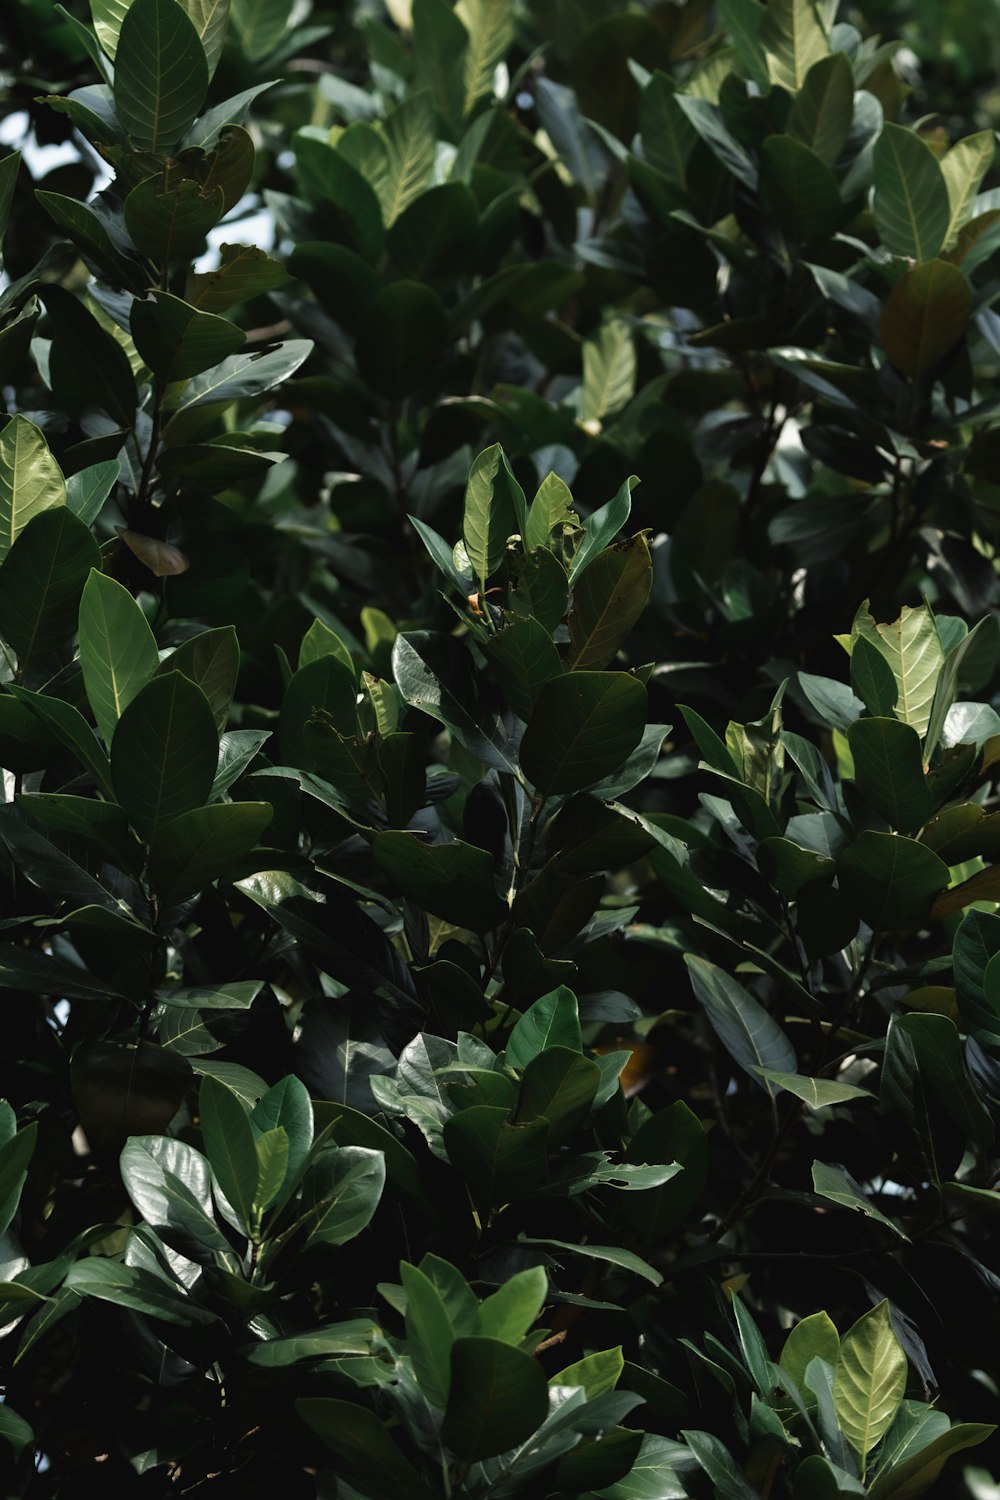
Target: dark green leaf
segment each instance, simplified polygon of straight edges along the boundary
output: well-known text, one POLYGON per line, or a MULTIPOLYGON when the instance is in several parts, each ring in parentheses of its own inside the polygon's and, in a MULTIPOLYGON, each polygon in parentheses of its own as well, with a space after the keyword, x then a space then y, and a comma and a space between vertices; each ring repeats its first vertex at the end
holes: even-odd
POLYGON ((206 1152, 213 1174, 233 1213, 237 1227, 245 1234, 250 1234, 253 1226, 253 1206, 258 1187, 259 1173, 253 1132, 247 1110, 231 1090, 211 1077, 202 1080, 199 1092, 199 1108, 206 1152))
POLYGON ((894 254, 908 257, 919 262, 933 259, 943 246, 950 222, 950 210, 947 186, 937 159, 928 147, 913 130, 886 121, 875 145, 873 156, 875 190, 874 205, 876 225, 884 245, 894 254))
POLYGON ((948 884, 948 868, 932 851, 911 839, 894 834, 865 831, 839 859, 838 867, 841 889, 862 920, 878 932, 919 926, 927 919, 934 896, 948 884))
POLYGON ((622 672, 575 672, 549 681, 542 689, 522 740, 521 763, 525 774, 543 796, 580 791, 610 775, 638 745, 646 723, 646 692, 643 683, 622 672))
POLYGON ((111 764, 116 794, 138 832, 151 840, 166 822, 206 803, 212 787, 218 756, 218 739, 211 708, 202 690, 177 671, 150 681, 132 700, 120 720, 112 741, 111 764))
POLYGON ((881 336, 886 353, 900 373, 912 378, 923 375, 940 361, 965 333, 973 312, 973 295, 968 280, 958 267, 942 259, 929 259, 907 271, 894 286, 883 307, 880 325, 881 336))
POLYGON ((928 819, 933 805, 924 770, 919 736, 911 726, 892 718, 860 718, 849 727, 847 736, 855 764, 855 773, 858 789, 867 803, 887 820, 892 828, 902 833, 913 833, 928 819))
POLYGON ((133 0, 120 26, 115 55, 115 103, 121 122, 136 148, 165 156, 178 144, 199 112, 207 91, 209 75, 205 51, 195 27, 177 0, 133 0))
POLYGON ((111 744, 118 722, 128 705, 149 681, 159 664, 155 639, 143 613, 129 592, 120 584, 94 568, 83 588, 79 614, 80 657, 87 696, 97 724, 107 744, 111 744))
POLYGON ((742 1069, 755 1081, 763 1079, 762 1085, 773 1097, 777 1088, 759 1071, 795 1072, 796 1063, 795 1052, 780 1026, 763 1006, 737 981, 716 966, 694 955, 684 954, 693 987, 710 1023, 726 1049, 742 1069))
POLYGON ((466 1462, 492 1457, 522 1442, 544 1421, 548 1410, 548 1394, 544 1372, 535 1357, 495 1339, 475 1337, 456 1339, 451 1351, 451 1391, 441 1435, 448 1447, 466 1462))
POLYGON ((35 653, 44 656, 68 640, 75 633, 80 596, 92 568, 100 568, 100 553, 89 528, 62 505, 37 514, 20 533, 0 568, 0 632, 17 652, 22 673, 35 653))
POLYGON ((427 845, 417 835, 387 830, 376 835, 372 848, 376 864, 399 893, 437 916, 473 931, 484 932, 499 925, 507 912, 507 906, 496 893, 494 860, 487 851, 458 840, 443 844, 427 845))

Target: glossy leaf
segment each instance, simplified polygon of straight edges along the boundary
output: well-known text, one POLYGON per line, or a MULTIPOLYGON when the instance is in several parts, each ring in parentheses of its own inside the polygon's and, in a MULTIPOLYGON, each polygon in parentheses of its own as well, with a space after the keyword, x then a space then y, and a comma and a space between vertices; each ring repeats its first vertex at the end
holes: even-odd
POLYGON ((160 824, 150 842, 148 880, 162 902, 174 902, 200 891, 213 880, 236 868, 242 875, 241 860, 257 843, 273 816, 273 807, 267 802, 218 803, 191 809, 160 824))
POLYGON ((813 1187, 816 1193, 844 1207, 860 1213, 893 1231, 898 1237, 905 1240, 907 1237, 899 1227, 876 1207, 858 1182, 841 1166, 814 1161, 812 1171, 813 1187))
POLYGON ((131 333, 140 354, 153 373, 166 383, 191 377, 213 366, 243 347, 244 333, 234 324, 213 314, 199 311, 171 294, 156 290, 148 300, 135 300, 131 312, 131 333))
POLYGON ((505 697, 519 717, 526 721, 530 718, 539 694, 547 681, 563 672, 563 667, 550 633, 539 621, 530 616, 515 620, 483 643, 482 648, 492 666, 505 697))
POLYGON ((828 57, 821 58, 811 66, 796 96, 789 114, 786 128, 789 134, 810 147, 829 168, 834 165, 847 138, 852 122, 854 85, 850 65, 844 53, 834 52, 828 57))
POLYGON ((80 656, 87 696, 97 724, 107 744, 111 744, 118 722, 124 711, 157 670, 158 654, 154 636, 138 604, 123 586, 95 569, 90 574, 82 593, 79 616, 80 656))

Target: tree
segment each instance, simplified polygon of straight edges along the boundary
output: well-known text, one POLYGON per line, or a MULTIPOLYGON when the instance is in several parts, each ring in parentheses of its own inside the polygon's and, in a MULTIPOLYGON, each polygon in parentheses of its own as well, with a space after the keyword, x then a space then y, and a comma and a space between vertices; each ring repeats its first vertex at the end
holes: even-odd
POLYGON ((994 254, 1000 240, 986 10, 912 17, 874 4, 839 20, 836 0, 651 4, 419 0, 337 6, 275 0, 17 0, 1 75, 17 150, 0 159, 0 642, 2 1096, 0 1108, 0 1434, 15 1495, 231 1493, 317 1496, 772 1500, 969 1492, 954 1454, 994 1468, 997 1122, 1000 1099, 996 495, 994 254), (242 243, 263 210, 274 244, 242 243), (42 146, 65 141, 74 160, 49 167, 42 146), (924 88, 953 113, 923 120, 924 88))

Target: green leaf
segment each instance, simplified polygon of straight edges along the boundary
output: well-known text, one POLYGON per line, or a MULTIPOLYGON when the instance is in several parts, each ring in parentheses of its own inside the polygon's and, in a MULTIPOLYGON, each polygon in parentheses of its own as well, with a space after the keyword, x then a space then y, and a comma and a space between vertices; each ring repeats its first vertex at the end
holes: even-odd
POLYGON ((570 580, 573 581, 589 562, 614 540, 627 521, 631 510, 631 491, 640 481, 632 474, 623 483, 613 499, 597 510, 584 522, 585 537, 574 554, 570 568, 570 580))
POLYGON ((356 1402, 323 1397, 299 1398, 295 1404, 296 1412, 344 1462, 353 1467, 367 1484, 387 1500, 436 1500, 437 1492, 422 1482, 417 1471, 399 1450, 390 1431, 372 1411, 356 1402))
MULTIPOLYGON (((166 186, 165 176, 149 177, 133 188, 126 198, 123 211, 128 232, 138 249, 157 264, 165 265, 176 260, 189 260, 198 256, 203 250, 207 233, 219 222, 225 211, 225 197, 221 187, 201 184, 190 178, 179 179, 173 187, 166 186)), ((175 4, 176 0, 163 0, 175 4)))
POLYGON ((313 1167, 307 1172, 303 1187, 301 1210, 308 1232, 304 1248, 319 1244, 341 1245, 356 1237, 370 1222, 378 1206, 384 1187, 386 1174, 385 1157, 382 1151, 356 1146, 344 1146, 323 1152, 313 1167))
POLYGON ((680 1435, 696 1457, 699 1464, 711 1480, 717 1500, 759 1500, 758 1492, 746 1480, 723 1443, 709 1432, 685 1430, 680 1435))
POLYGON ((90 0, 90 8, 98 40, 108 57, 114 60, 122 22, 132 0, 90 0))
POLYGON ((512 472, 500 444, 495 444, 478 455, 471 469, 466 489, 463 518, 463 538, 471 566, 481 592, 485 593, 487 581, 503 561, 508 535, 525 530, 525 497, 512 472))
POLYGON ((165 156, 177 145, 196 117, 207 93, 209 74, 205 51, 194 25, 177 0, 133 0, 121 24, 116 47, 114 97, 119 119, 136 148, 165 156))
POLYGON ((864 800, 887 820, 892 828, 903 833, 913 833, 930 817, 933 801, 924 772, 920 740, 915 728, 894 718, 859 718, 848 728, 847 737, 854 760, 857 787, 864 800))
POLYGON ((615 771, 639 744, 645 725, 647 710, 646 688, 639 680, 623 672, 580 672, 553 678, 542 687, 521 744, 521 765, 525 775, 542 796, 582 791, 615 771))
POLYGON ((514 1274, 500 1288, 485 1299, 478 1310, 475 1332, 479 1335, 514 1345, 520 1344, 538 1318, 548 1297, 548 1280, 544 1267, 534 1266, 514 1274))
POLYGON ((632 398, 635 390, 636 356, 631 327, 623 321, 613 320, 604 323, 598 332, 583 344, 583 381, 578 419, 584 424, 599 424, 601 420, 622 410, 632 398))
POLYGON ((831 169, 814 150, 790 134, 775 134, 767 137, 761 149, 760 194, 762 203, 788 238, 799 245, 830 237, 844 213, 836 178, 831 169))
POLYGON ((516 1024, 509 1037, 505 1051, 505 1062, 519 1070, 524 1070, 532 1060, 551 1047, 568 1048, 582 1054, 582 1036, 577 999, 564 985, 555 990, 534 1002, 516 1024))
POLYGON ((426 93, 419 93, 406 98, 389 112, 382 124, 382 132, 387 150, 387 170, 378 191, 384 224, 389 228, 409 205, 422 194, 433 172, 435 150, 433 113, 426 93))
POLYGON ((284 1128, 279 1126, 254 1137, 258 1166, 258 1185, 252 1209, 255 1223, 259 1223, 260 1217, 265 1210, 272 1206, 279 1196, 289 1174, 289 1138, 284 1128))
POLYGON ((152 888, 163 903, 172 903, 201 891, 212 881, 232 871, 242 876, 247 872, 240 862, 255 846, 272 819, 274 808, 267 802, 237 802, 192 808, 160 824, 150 842, 148 877, 152 888))
POLYGON ((6 692, 31 712, 55 736, 60 740, 92 775, 101 793, 111 801, 115 800, 109 759, 91 727, 76 708, 60 699, 29 691, 7 683, 6 692))
POLYGON ((450 1355, 452 1345, 461 1328, 453 1322, 451 1310, 435 1284, 420 1268, 403 1261, 400 1266, 400 1275, 406 1294, 405 1328, 408 1350, 417 1380, 430 1403, 443 1411, 447 1403, 450 1381, 450 1355))
POLYGON ((996 1431, 995 1424, 971 1423, 959 1423, 892 1467, 879 1472, 868 1490, 871 1500, 914 1500, 935 1482, 948 1459, 954 1454, 982 1443, 996 1431))
POLYGON ((517 1114, 518 1122, 545 1119, 550 1123, 549 1144, 554 1147, 567 1144, 587 1118, 593 1105, 601 1077, 598 1065, 575 1050, 557 1046, 549 1046, 530 1060, 525 1068, 517 1114))
POLYGON ((217 1224, 212 1210, 211 1179, 208 1164, 200 1153, 182 1141, 154 1135, 131 1135, 121 1154, 122 1180, 139 1214, 171 1246, 197 1260, 211 1259, 213 1252, 232 1257, 232 1247, 217 1224))
POLYGON ((864 1467, 866 1456, 887 1431, 904 1396, 907 1376, 907 1359, 893 1328, 888 1301, 883 1300, 858 1320, 843 1338, 835 1369, 834 1402, 841 1429, 864 1467))
POLYGON ((492 666, 505 699, 519 716, 526 721, 530 718, 540 692, 547 681, 563 673, 562 663, 549 631, 537 620, 530 616, 515 620, 481 644, 483 652, 492 666))
POLYGON ((111 751, 112 774, 118 801, 124 806, 135 828, 150 841, 172 819, 206 803, 211 790, 218 757, 218 740, 211 709, 202 690, 176 671, 150 681, 129 703, 114 733, 111 751))
POLYGON ((805 1387, 805 1376, 808 1365, 813 1358, 820 1357, 835 1369, 840 1350, 840 1338, 835 1325, 825 1311, 818 1311, 803 1318, 793 1327, 786 1340, 779 1359, 780 1369, 788 1374, 802 1392, 805 1387))
POLYGON ((601 668, 611 660, 640 617, 651 592, 653 576, 652 562, 646 537, 640 534, 616 544, 600 553, 576 576, 573 588, 573 604, 568 618, 571 652, 567 665, 574 671, 601 668))
POLYGON ((285 1338, 274 1338, 262 1343, 254 1343, 242 1351, 249 1363, 269 1368, 284 1367, 315 1358, 332 1358, 344 1355, 370 1355, 373 1344, 381 1338, 381 1329, 369 1318, 357 1318, 308 1330, 285 1338))
POLYGON ((771 81, 795 94, 805 84, 809 72, 815 63, 826 57, 830 49, 813 0, 772 0, 760 27, 760 43, 767 57, 771 81))
POLYGON ((24 671, 35 652, 43 656, 57 648, 75 634, 80 597, 92 568, 100 568, 100 553, 89 527, 75 517, 67 507, 61 506, 36 514, 20 533, 0 567, 0 632, 18 653, 20 671, 24 671))
POLYGON ((813 1190, 820 1196, 847 1208, 860 1213, 892 1230, 900 1238, 906 1241, 907 1237, 895 1223, 876 1208, 860 1185, 842 1166, 814 1161, 812 1169, 813 1190))
POLYGON ((217 1322, 216 1315, 203 1306, 178 1283, 145 1269, 93 1256, 89 1256, 75 1262, 66 1276, 64 1286, 80 1295, 106 1301, 172 1323, 187 1326, 217 1322))
POLYGON ((757 852, 758 868, 765 877, 785 899, 795 899, 802 888, 816 881, 831 881, 836 873, 836 865, 833 860, 811 849, 806 849, 785 838, 767 837, 760 842, 757 852))
POLYGON ((259 1183, 259 1168, 254 1135, 247 1110, 231 1090, 210 1076, 202 1079, 199 1091, 199 1110, 206 1154, 216 1181, 235 1217, 236 1227, 249 1236, 253 1226, 253 1207, 259 1183))
MULTIPOLYGON (((890 1022, 883 1068, 883 1085, 894 1064, 897 1078, 912 1078, 918 1069, 944 1109, 983 1152, 988 1152, 995 1138, 992 1117, 973 1086, 965 1065, 958 1029, 948 1016, 929 1013, 913 1013, 894 1016, 890 1022)), ((904 1116, 916 1129, 911 1090, 905 1083, 897 1092, 904 1116)))
POLYGON ((378 197, 365 176, 322 135, 318 136, 305 129, 297 132, 294 138, 296 157, 295 173, 303 196, 311 203, 322 206, 327 217, 335 222, 338 231, 335 237, 372 264, 378 261, 384 248, 385 234, 378 197))
MULTIPOLYGON (((602 1245, 586 1242, 577 1244, 549 1238, 537 1239, 522 1235, 518 1236, 520 1243, 546 1245, 588 1259, 600 1261, 634 1273, 655 1286, 662 1285, 663 1276, 635 1253, 616 1245, 602 1245)), ((642 1201, 648 1203, 648 1195, 644 1193, 642 1201)))
POLYGON ((515 1196, 523 1196, 539 1188, 547 1177, 546 1143, 549 1127, 544 1119, 518 1125, 511 1124, 505 1108, 484 1105, 465 1108, 444 1122, 443 1137, 449 1160, 466 1180, 477 1203, 486 1210, 505 1203, 515 1196))
POLYGON ((891 717, 898 700, 898 688, 891 668, 884 654, 864 636, 859 636, 852 647, 850 671, 852 688, 870 714, 887 718, 891 717))
POLYGON ((948 885, 948 868, 936 854, 912 839, 895 834, 865 830, 840 858, 838 864, 840 887, 862 920, 878 932, 917 927, 927 919, 934 897, 948 885))
POLYGON ((64 234, 94 259, 119 285, 138 290, 143 280, 139 263, 122 253, 116 246, 101 220, 88 206, 73 198, 39 188, 36 192, 37 201, 64 234))
POLYGON ((890 360, 901 373, 913 379, 922 375, 938 363, 966 332, 973 310, 973 294, 967 278, 958 267, 942 259, 929 259, 907 271, 893 287, 883 307, 880 328, 883 345, 890 360))
POLYGON ((937 256, 947 237, 951 215, 948 190, 941 168, 934 154, 913 130, 886 121, 874 147, 873 160, 875 193, 874 206, 876 226, 883 243, 892 253, 920 261, 930 260, 937 256))
POLYGON ((40 429, 18 412, 0 432, 0 560, 6 557, 20 533, 32 518, 49 508, 66 505, 66 486, 62 473, 40 429))
POLYGON ((833 167, 847 139, 853 116, 854 81, 848 57, 840 51, 813 63, 793 103, 786 124, 787 133, 810 147, 828 167, 833 167))
POLYGON ((0 249, 2 249, 3 241, 7 230, 18 172, 21 160, 21 152, 13 151, 0 162, 0 249))
POLYGON ((493 857, 485 850, 459 840, 443 844, 427 845, 416 835, 400 831, 386 831, 376 834, 372 847, 376 864, 399 893, 434 915, 477 932, 485 932, 500 925, 509 909, 495 891, 495 869, 493 857))
POLYGON ((953 145, 939 163, 947 186, 950 208, 950 218, 945 244, 950 248, 957 239, 960 230, 972 214, 974 201, 984 176, 994 162, 995 140, 992 130, 984 130, 965 137, 953 145))
POLYGON ((312 352, 313 344, 308 340, 289 340, 266 352, 243 353, 230 356, 211 369, 194 377, 179 396, 167 404, 173 412, 173 422, 189 410, 261 395, 292 375, 312 352))
POLYGON ((429 91, 436 109, 450 134, 456 135, 465 112, 466 90, 465 66, 469 40, 466 28, 446 0, 412 0, 413 39, 418 76, 421 82, 429 91))
POLYGON ((363 379, 379 394, 394 400, 400 400, 429 378, 445 350, 448 334, 447 314, 440 296, 429 287, 414 281, 400 280, 382 289, 373 299, 367 315, 365 337, 358 347, 358 369, 363 379))
POLYGON ((768 61, 760 43, 760 37, 765 11, 759 0, 720 0, 720 12, 729 31, 731 40, 744 75, 766 90, 770 81, 768 61))
POLYGON ((790 1092, 805 1102, 809 1108, 814 1110, 856 1099, 872 1100, 874 1096, 870 1091, 850 1085, 838 1083, 834 1080, 807 1077, 796 1073, 784 1073, 764 1068, 754 1070, 779 1089, 790 1092))
POLYGON ((414 199, 395 221, 387 236, 387 249, 392 262, 401 274, 415 281, 437 280, 466 272, 475 257, 479 246, 480 232, 476 198, 464 183, 450 182, 431 187, 414 199))
POLYGON ((203 312, 218 314, 237 304, 287 285, 291 279, 284 267, 256 246, 223 244, 219 246, 220 264, 212 271, 189 274, 186 293, 188 303, 203 312))
POLYGON ((136 299, 132 305, 130 323, 132 336, 140 355, 151 370, 165 383, 191 378, 243 347, 244 332, 228 320, 195 309, 181 299, 155 289, 147 300, 136 299))
POLYGON ((45 286, 40 293, 48 313, 54 338, 52 354, 54 359, 64 358, 71 367, 75 380, 85 388, 86 403, 100 407, 110 415, 118 426, 129 429, 135 422, 137 396, 135 380, 124 349, 99 323, 78 298, 60 286, 45 286))
POLYGON ((203 690, 213 712, 216 727, 220 734, 224 732, 229 720, 239 670, 240 654, 235 628, 230 625, 206 630, 189 637, 158 665, 156 676, 162 676, 177 670, 203 690))
POLYGON ((127 589, 94 568, 83 589, 79 613, 80 656, 85 688, 97 724, 107 744, 111 744, 117 724, 124 711, 156 671, 159 659, 155 639, 142 611, 127 589))
POLYGON ((740 1067, 754 1079, 764 1077, 762 1085, 773 1098, 778 1088, 766 1076, 767 1071, 794 1073, 796 1060, 794 1050, 781 1028, 765 1008, 741 984, 715 965, 693 954, 684 954, 694 991, 720 1041, 740 1067))
POLYGON ((226 35, 230 9, 230 0, 180 0, 200 39, 204 50, 210 79, 214 73, 220 59, 226 35))
POLYGON ((279 731, 282 755, 287 765, 313 767, 316 759, 307 733, 310 722, 323 718, 342 735, 356 735, 358 727, 354 662, 345 662, 339 654, 330 653, 315 659, 297 670, 286 687, 279 719, 279 731))
POLYGON ((567 484, 554 473, 550 472, 542 481, 528 511, 527 521, 523 539, 526 548, 532 551, 547 546, 554 527, 566 525, 579 526, 579 519, 574 509, 573 497, 567 484))
POLYGON ((509 592, 509 611, 516 617, 534 617, 550 634, 562 621, 568 606, 569 584, 565 568, 551 549, 539 546, 533 550, 520 562, 516 587, 509 592))
POLYGON ((679 1100, 654 1114, 639 1127, 628 1144, 623 1159, 628 1164, 638 1165, 678 1163, 682 1169, 676 1179, 639 1196, 626 1198, 621 1209, 623 1216, 640 1236, 644 1246, 654 1245, 686 1219, 697 1207, 705 1191, 708 1165, 708 1147, 701 1122, 684 1101, 679 1100))
POLYGON ((451 1391, 440 1436, 450 1449, 466 1463, 497 1456, 525 1440, 544 1421, 548 1411, 548 1392, 544 1372, 535 1357, 498 1340, 484 1337, 457 1338, 451 1350, 451 1391))
POLYGON ((926 604, 915 608, 904 606, 898 619, 892 623, 876 624, 865 602, 858 612, 852 627, 852 645, 859 638, 865 639, 883 655, 892 670, 897 686, 896 717, 913 726, 922 737, 928 726, 936 686, 945 658, 932 613, 926 604))
POLYGON ((492 96, 496 67, 505 57, 514 35, 515 15, 514 0, 458 0, 455 11, 468 33, 468 44, 464 61, 465 98, 462 113, 466 117, 480 99, 492 96))
POLYGON ((78 471, 66 480, 66 503, 68 510, 88 527, 95 521, 121 474, 121 463, 116 459, 98 463, 78 471))
POLYGON ((325 656, 334 656, 350 672, 353 680, 355 671, 354 663, 349 651, 339 636, 322 621, 316 618, 301 641, 297 664, 298 669, 325 656))

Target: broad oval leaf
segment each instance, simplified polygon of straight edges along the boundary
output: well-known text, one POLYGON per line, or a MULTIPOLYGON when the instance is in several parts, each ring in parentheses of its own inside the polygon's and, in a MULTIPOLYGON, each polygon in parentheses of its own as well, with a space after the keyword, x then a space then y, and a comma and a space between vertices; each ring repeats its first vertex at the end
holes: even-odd
POLYGON ((173 672, 149 682, 130 702, 116 728, 111 749, 112 777, 119 802, 124 806, 135 828, 150 840, 167 821, 208 802, 218 761, 218 738, 210 706, 202 690, 180 673, 173 672))
POLYGON ((966 332, 973 310, 973 294, 967 278, 955 265, 940 259, 931 259, 906 271, 889 294, 881 315, 881 337, 888 357, 902 374, 914 378, 922 375, 939 362, 966 332))
POLYGON ((933 259, 945 243, 951 215, 948 191, 943 173, 934 154, 913 130, 886 121, 875 145, 873 159, 875 192, 874 205, 876 225, 884 245, 894 254, 908 257, 919 262, 933 259))
POLYGON ((740 1067, 774 1097, 777 1087, 766 1075, 766 1070, 782 1073, 794 1073, 796 1061, 794 1049, 779 1025, 760 1002, 736 980, 715 965, 695 955, 684 954, 694 992, 704 1008, 707 1018, 723 1045, 740 1067))
POLYGON ((95 568, 91 573, 82 592, 79 616, 80 657, 85 688, 95 720, 107 744, 111 744, 118 721, 127 707, 156 671, 159 659, 155 639, 143 612, 127 589, 95 568))
POLYGON ((456 1340, 451 1351, 451 1373, 450 1394, 441 1433, 445 1443, 462 1461, 471 1462, 499 1455, 526 1439, 544 1421, 548 1411, 548 1388, 542 1367, 533 1356, 491 1337, 465 1337, 456 1340))
POLYGON ((582 791, 615 771, 638 745, 645 727, 647 700, 646 689, 638 679, 622 672, 580 672, 552 679, 542 687, 521 744, 521 765, 525 774, 543 796, 582 791))
POLYGON ((834 1402, 841 1429, 863 1465, 867 1455, 889 1428, 905 1392, 907 1373, 906 1356, 893 1328, 888 1301, 884 1300, 858 1320, 843 1338, 835 1368, 834 1402))

